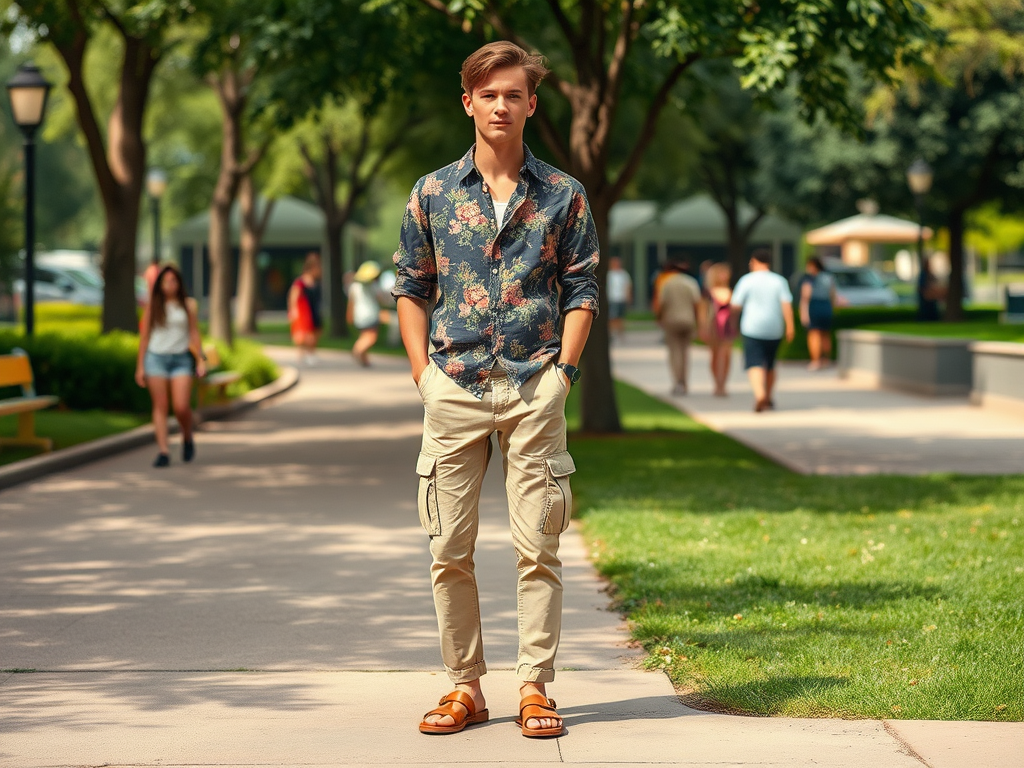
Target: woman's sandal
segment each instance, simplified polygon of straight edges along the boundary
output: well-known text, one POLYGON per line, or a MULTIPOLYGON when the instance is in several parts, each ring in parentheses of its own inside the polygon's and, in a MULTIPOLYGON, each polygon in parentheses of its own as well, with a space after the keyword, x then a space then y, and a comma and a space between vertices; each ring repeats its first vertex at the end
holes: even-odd
POLYGON ((460 732, 469 725, 482 723, 488 721, 490 712, 486 708, 477 713, 475 709, 475 703, 469 694, 457 689, 441 698, 438 707, 425 714, 419 726, 419 732, 427 734, 452 734, 460 732), (450 725, 443 725, 436 723, 427 723, 427 718, 435 715, 451 717, 455 722, 450 725), (460 706, 458 710, 454 705, 460 706))
POLYGON ((520 716, 515 722, 520 726, 523 736, 532 738, 561 736, 564 731, 564 726, 561 718, 556 711, 556 704, 554 700, 538 694, 532 694, 522 698, 520 705, 520 716), (526 722, 531 719, 558 719, 558 726, 546 728, 529 728, 526 722))

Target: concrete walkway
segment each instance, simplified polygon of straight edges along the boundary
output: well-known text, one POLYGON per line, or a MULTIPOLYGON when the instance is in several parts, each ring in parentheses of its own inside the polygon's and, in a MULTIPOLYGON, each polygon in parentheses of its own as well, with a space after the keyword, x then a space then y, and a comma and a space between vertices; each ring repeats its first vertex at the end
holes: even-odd
POLYGON ((673 398, 665 351, 657 331, 637 331, 613 348, 614 375, 680 408, 712 428, 725 433, 798 472, 810 474, 888 474, 913 475, 947 472, 970 474, 1014 474, 1024 472, 1024 416, 970 405, 966 398, 931 398, 875 389, 839 378, 834 368, 809 373, 803 363, 780 363, 775 412, 753 413, 753 400, 743 367, 742 354, 734 351, 727 398, 714 397, 707 347, 699 346, 691 348, 690 394, 673 398))
POLYGON ((952 768, 967 765, 1007 768, 1018 765, 1024 737, 1020 725, 741 718, 697 712, 680 705, 663 674, 638 671, 619 618, 611 612, 574 529, 564 537, 566 617, 558 680, 552 687, 569 729, 560 740, 528 741, 516 729, 514 560, 501 496, 500 463, 493 465, 485 490, 478 562, 489 666, 485 686, 493 721, 452 737, 426 737, 415 731, 418 718, 450 687, 438 666, 425 537, 416 523, 413 465, 419 442, 421 407, 402 360, 382 360, 373 371, 356 370, 344 355, 324 353, 322 366, 304 370, 301 385, 275 404, 208 427, 198 440, 198 461, 159 472, 151 470, 152 448, 129 453, 0 493, 0 738, 0 766, 163 766, 518 765, 839 766, 952 768))

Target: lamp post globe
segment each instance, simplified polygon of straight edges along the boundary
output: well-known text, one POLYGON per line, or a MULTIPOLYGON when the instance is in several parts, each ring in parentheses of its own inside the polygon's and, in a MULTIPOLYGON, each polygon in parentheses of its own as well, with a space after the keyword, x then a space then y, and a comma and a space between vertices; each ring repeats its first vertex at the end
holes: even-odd
POLYGON ((25 287, 24 306, 26 335, 31 336, 34 331, 34 278, 35 206, 34 135, 44 120, 51 85, 32 62, 23 63, 6 85, 12 115, 15 123, 22 132, 24 141, 25 173, 25 266, 24 277, 25 287))
POLYGON ((160 262, 161 244, 160 217, 160 201, 167 188, 168 182, 167 175, 162 169, 154 167, 149 170, 146 177, 146 187, 151 203, 153 222, 153 250, 151 264, 156 265, 160 262))
POLYGON ((930 190, 933 180, 934 175, 931 166, 922 158, 918 158, 911 164, 906 173, 907 181, 909 187, 915 196, 922 196, 927 194, 930 190))

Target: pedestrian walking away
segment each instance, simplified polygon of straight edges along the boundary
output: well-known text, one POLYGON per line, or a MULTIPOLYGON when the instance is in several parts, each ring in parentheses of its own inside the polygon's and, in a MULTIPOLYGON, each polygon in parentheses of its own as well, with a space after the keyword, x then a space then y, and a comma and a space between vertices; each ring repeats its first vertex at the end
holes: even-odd
POLYGON ((775 369, 776 355, 783 336, 791 342, 794 336, 793 298, 786 279, 771 271, 771 252, 766 249, 757 249, 752 253, 749 263, 750 271, 737 282, 731 300, 732 312, 740 315, 740 331, 743 342, 745 365, 754 395, 754 409, 757 413, 774 407, 773 390, 776 378, 775 369))
POLYGON ((653 308, 656 319, 663 330, 668 351, 669 364, 673 379, 672 395, 685 395, 688 391, 688 373, 689 349, 702 312, 702 299, 700 287, 696 280, 687 273, 688 263, 683 259, 670 258, 657 281, 653 301, 653 308))
POLYGON ((625 333, 625 316, 629 305, 632 301, 632 281, 628 273, 622 266, 621 258, 613 257, 609 261, 609 267, 607 275, 606 288, 609 310, 609 326, 610 336, 613 340, 623 338, 625 333))
POLYGON ((726 388, 731 365, 732 346, 736 336, 736 328, 731 309, 732 290, 730 286, 732 273, 731 268, 727 263, 715 263, 706 269, 704 279, 704 289, 706 305, 702 325, 702 339, 710 349, 710 366, 714 384, 714 395, 721 397, 727 396, 726 388))
POLYGON ((932 268, 931 258, 926 257, 921 260, 921 270, 918 277, 917 288, 918 307, 917 318, 920 321, 934 322, 940 319, 939 301, 946 298, 946 289, 939 281, 932 268))
POLYGON ((153 466, 161 469, 170 465, 168 426, 168 406, 170 400, 182 434, 182 461, 191 462, 195 454, 191 400, 194 375, 205 376, 206 363, 198 327, 196 302, 188 297, 179 271, 174 265, 166 265, 157 274, 140 325, 139 350, 135 378, 139 387, 148 387, 151 396, 154 431, 159 451, 153 466))
POLYGON ((813 257, 807 261, 806 272, 800 283, 799 294, 800 317, 801 322, 807 331, 807 344, 810 357, 809 370, 817 370, 831 362, 833 310, 836 296, 834 277, 826 271, 820 259, 813 257))
POLYGON ((288 315, 292 339, 298 351, 300 363, 311 365, 316 363, 316 349, 322 329, 322 291, 321 286, 322 266, 319 254, 312 252, 306 255, 301 275, 293 282, 287 297, 288 315))
POLYGON ((431 576, 443 664, 454 687, 419 723, 421 733, 450 734, 490 718, 480 683, 486 667, 473 556, 478 527, 478 504, 493 433, 503 455, 510 521, 517 560, 520 705, 516 722, 525 737, 561 736, 564 724, 545 686, 553 681, 561 626, 562 591, 559 535, 569 524, 572 502, 569 478, 576 468, 566 448, 565 397, 580 374, 577 365, 599 305, 595 273, 599 258, 596 229, 583 188, 574 178, 535 158, 523 142, 524 125, 537 107, 536 87, 547 72, 542 59, 506 41, 488 44, 467 58, 462 69, 463 107, 474 123, 476 142, 460 160, 420 179, 410 196, 395 262, 399 274, 394 290, 402 336, 425 411, 422 450, 417 461, 419 518, 430 538, 431 576))
POLYGON ((377 342, 381 311, 379 296, 380 290, 377 281, 381 273, 380 267, 376 262, 366 261, 359 267, 348 290, 348 321, 355 327, 359 334, 352 348, 352 352, 358 363, 367 368, 370 364, 368 351, 377 342))

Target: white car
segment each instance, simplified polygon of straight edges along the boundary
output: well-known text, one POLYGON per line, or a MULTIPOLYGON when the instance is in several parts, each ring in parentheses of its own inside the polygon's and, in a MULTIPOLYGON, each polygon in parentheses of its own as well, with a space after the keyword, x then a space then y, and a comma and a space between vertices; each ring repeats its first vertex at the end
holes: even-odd
MULTIPOLYGON (((34 298, 36 302, 64 302, 81 305, 97 306, 102 304, 104 289, 102 277, 94 270, 81 267, 47 266, 37 265, 35 269, 34 290, 34 298)), ((19 277, 13 283, 12 287, 16 302, 20 305, 24 300, 25 280, 19 277)))
POLYGON ((899 296, 889 285, 878 271, 870 267, 848 265, 837 258, 822 258, 825 269, 834 278, 836 289, 836 307, 860 307, 875 306, 894 307, 900 304, 899 296))

